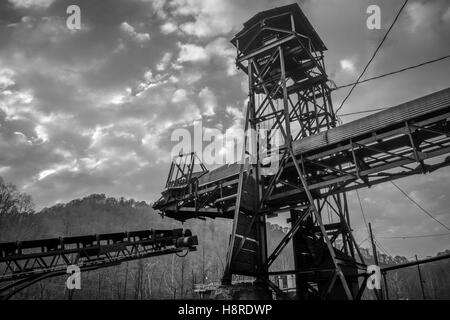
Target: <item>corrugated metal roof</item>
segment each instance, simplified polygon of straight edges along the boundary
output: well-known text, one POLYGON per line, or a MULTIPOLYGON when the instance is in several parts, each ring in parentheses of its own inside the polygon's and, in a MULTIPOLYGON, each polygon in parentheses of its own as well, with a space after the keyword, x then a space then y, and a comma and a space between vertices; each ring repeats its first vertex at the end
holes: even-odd
MULTIPOLYGON (((236 46, 237 38, 242 43, 246 43, 246 41, 250 40, 254 34, 258 31, 260 27, 255 30, 251 30, 256 24, 265 19, 277 16, 286 13, 292 13, 294 18, 295 26, 298 33, 308 36, 312 41, 316 49, 320 51, 324 51, 327 50, 326 46, 297 3, 274 8, 257 13, 243 24, 244 28, 236 34, 231 43, 236 46), (245 34, 250 30, 249 34, 245 34)), ((290 23, 290 19, 286 19, 290 23)))
POLYGON ((402 104, 374 114, 348 123, 321 133, 298 140, 293 143, 293 149, 296 154, 303 153, 340 142, 344 140, 352 138, 379 130, 435 111, 450 107, 450 88, 448 88, 402 104))
POLYGON ((231 164, 222 166, 218 168, 207 173, 199 178, 199 185, 201 185, 209 183, 226 178, 226 177, 231 176, 238 174, 239 174, 240 169, 240 165, 235 163, 231 164))

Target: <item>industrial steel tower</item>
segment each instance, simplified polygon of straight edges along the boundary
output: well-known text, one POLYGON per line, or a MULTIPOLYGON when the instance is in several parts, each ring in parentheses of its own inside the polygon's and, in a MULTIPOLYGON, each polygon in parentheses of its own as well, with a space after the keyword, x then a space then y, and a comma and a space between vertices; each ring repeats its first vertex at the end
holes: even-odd
MULTIPOLYGON (((324 60, 326 47, 298 6, 294 4, 258 13, 244 24, 244 28, 230 41, 237 49, 236 66, 247 74, 249 90, 246 126, 256 133, 263 132, 267 135, 267 146, 258 145, 253 164, 241 165, 233 228, 224 281, 230 280, 233 273, 255 275, 273 287, 268 277, 268 269, 288 242, 283 243, 268 257, 266 239, 266 215, 272 216, 289 206, 291 228, 289 235, 293 241, 297 294, 298 298, 309 298, 313 295, 332 295, 350 298, 356 294, 357 282, 350 277, 356 274, 355 255, 357 248, 351 234, 346 193, 320 197, 308 190, 305 176, 306 172, 297 161, 293 152, 293 141, 336 127, 336 117, 333 109, 324 60), (260 169, 263 162, 261 149, 268 146, 270 156, 279 151, 280 160, 278 169, 272 176, 264 176, 260 169), (307 191, 305 197, 296 196, 279 202, 273 195, 274 189, 282 189, 287 184, 302 187, 307 191), (284 174, 286 160, 292 160, 296 170, 287 180, 284 174), (274 145, 270 142, 273 134, 282 134, 281 144, 274 145)), ((245 139, 245 153, 251 153, 249 139, 245 139)), ((317 170, 325 169, 318 166, 317 170)))
MULTIPOLYGON (((236 64, 248 77, 248 102, 246 110, 244 146, 241 161, 208 171, 194 152, 177 156, 172 163, 162 195, 152 206, 162 214, 180 221, 196 218, 224 218, 233 220, 222 289, 217 292, 242 291, 231 298, 271 298, 272 292, 279 298, 291 298, 272 281, 276 275, 295 274, 297 299, 360 299, 368 277, 368 268, 352 235, 347 202, 346 192, 368 187, 412 175, 428 173, 450 165, 450 87, 339 126, 333 109, 324 60, 325 46, 299 7, 295 4, 258 13, 244 24, 243 28, 231 41, 237 50, 236 64), (291 227, 273 251, 268 253, 266 219, 288 213, 291 227), (273 264, 292 240, 294 270, 274 270, 273 264), (250 288, 233 283, 233 275, 244 275, 257 279, 250 288)), ((82 272, 120 264, 126 261, 196 250, 197 238, 188 230, 148 230, 0 243, 0 285, 0 298, 9 298, 21 290, 45 278, 66 274, 67 266, 76 264, 82 272)), ((381 273, 450 257, 450 255, 381 268, 381 273)))
POLYGON ((181 155, 173 161, 162 197, 152 206, 165 215, 181 221, 193 218, 221 218, 234 219, 223 280, 226 285, 232 283, 233 275, 244 275, 256 278, 253 298, 264 297, 269 288, 280 297, 287 296, 272 280, 274 275, 295 274, 297 299, 360 299, 367 280, 367 266, 351 233, 346 192, 368 187, 412 175, 428 173, 450 165, 450 133, 450 88, 445 89, 348 123, 338 126, 331 99, 324 59, 325 46, 297 4, 293 4, 258 13, 244 24, 243 28, 231 41, 237 50, 236 66, 247 74, 249 92, 245 123, 244 151, 240 162, 224 165, 211 171, 202 166, 195 172, 195 154, 181 155), (268 253, 266 227, 266 218, 289 213, 290 229, 272 252, 268 253), (293 245, 295 269, 278 271, 270 267, 291 240, 293 245))

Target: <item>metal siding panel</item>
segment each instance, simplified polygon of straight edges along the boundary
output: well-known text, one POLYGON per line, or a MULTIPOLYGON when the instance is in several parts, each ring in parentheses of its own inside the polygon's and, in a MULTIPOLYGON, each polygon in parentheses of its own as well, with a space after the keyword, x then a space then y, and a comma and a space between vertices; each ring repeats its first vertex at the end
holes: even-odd
POLYGON ((295 153, 302 153, 316 149, 348 139, 388 127, 438 110, 446 108, 450 106, 450 88, 448 88, 418 99, 407 102, 402 104, 343 125, 318 134, 295 141, 293 147, 295 153))

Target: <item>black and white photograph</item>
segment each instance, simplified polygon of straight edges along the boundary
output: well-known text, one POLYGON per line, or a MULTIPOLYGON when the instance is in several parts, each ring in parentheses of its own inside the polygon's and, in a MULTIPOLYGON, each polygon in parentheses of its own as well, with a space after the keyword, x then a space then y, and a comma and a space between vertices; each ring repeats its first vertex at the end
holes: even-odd
POLYGON ((282 305, 294 307, 320 300, 368 300, 382 304, 389 300, 450 300, 450 0, 12 0, 0 0, 0 300, 122 300, 159 301, 169 316, 184 319, 224 319, 240 317, 276 317, 282 305))

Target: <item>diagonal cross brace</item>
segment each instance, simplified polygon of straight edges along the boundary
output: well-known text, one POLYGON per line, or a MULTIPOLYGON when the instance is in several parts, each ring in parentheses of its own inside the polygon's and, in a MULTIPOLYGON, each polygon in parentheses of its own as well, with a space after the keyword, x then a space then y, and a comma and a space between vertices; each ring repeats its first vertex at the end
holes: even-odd
POLYGON ((336 272, 336 273, 340 280, 347 296, 349 300, 352 300, 353 298, 343 273, 339 265, 336 260, 336 255, 327 234, 323 223, 312 196, 307 184, 306 180, 294 154, 291 145, 289 145, 289 148, 291 156, 299 177, 304 188, 309 201, 311 205, 311 208, 317 221, 319 225, 320 230, 325 240, 327 247, 332 259, 336 272))
POLYGON ((311 207, 310 207, 299 217, 289 231, 283 238, 280 242, 279 244, 269 257, 266 262, 265 267, 269 268, 273 262, 274 262, 281 252, 297 232, 299 230, 301 223, 311 212, 311 207))

